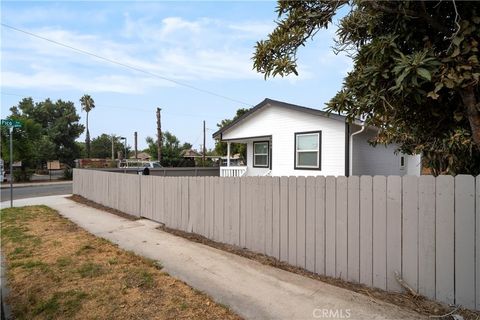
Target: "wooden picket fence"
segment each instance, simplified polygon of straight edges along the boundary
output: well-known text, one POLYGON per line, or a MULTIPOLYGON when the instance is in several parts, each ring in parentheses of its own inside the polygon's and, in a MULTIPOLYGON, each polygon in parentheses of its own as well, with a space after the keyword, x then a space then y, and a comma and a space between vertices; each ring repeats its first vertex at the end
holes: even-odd
POLYGON ((395 176, 309 177, 169 177, 143 176, 85 170, 74 170, 73 192, 103 205, 160 222, 171 228, 199 234, 216 241, 244 247, 316 273, 393 291, 402 291, 401 287, 395 277, 395 271, 415 290, 426 297, 450 304, 457 304, 473 309, 480 309, 480 178, 466 175, 432 177, 395 176))

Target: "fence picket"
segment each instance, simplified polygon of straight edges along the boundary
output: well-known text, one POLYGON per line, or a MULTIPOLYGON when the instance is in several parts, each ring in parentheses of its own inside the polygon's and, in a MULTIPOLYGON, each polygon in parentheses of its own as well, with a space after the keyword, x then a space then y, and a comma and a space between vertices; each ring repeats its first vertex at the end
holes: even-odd
POLYGON ((281 177, 280 180, 280 260, 283 261, 288 262, 288 229, 289 231, 288 224, 288 203, 289 199, 288 190, 288 177, 281 177))
POLYGON ((337 177, 336 192, 336 236, 335 240, 336 246, 336 277, 346 280, 348 275, 348 243, 347 239, 348 235, 347 225, 348 213, 348 198, 347 200, 348 192, 348 181, 346 177, 337 177))
POLYGON ((306 196, 306 178, 301 176, 296 178, 297 185, 296 188, 297 195, 296 200, 296 228, 296 242, 296 254, 297 252, 296 261, 296 265, 304 269, 306 261, 305 259, 306 237, 306 202, 305 204, 306 196))
POLYGON ((219 178, 215 177, 215 194, 214 198, 215 202, 214 211, 214 238, 216 241, 223 242, 223 226, 224 222, 223 220, 224 214, 223 216, 224 209, 223 204, 224 206, 224 194, 223 196, 224 190, 223 185, 224 179, 219 178))
POLYGON ((325 196, 326 192, 325 185, 325 177, 316 177, 315 180, 315 272, 321 274, 325 274, 325 257, 326 253, 325 248, 325 224, 326 226, 325 217, 325 209, 326 201, 325 196))
POLYGON ((454 208, 454 178, 451 176, 440 176, 436 178, 436 238, 435 242, 436 246, 436 299, 447 304, 454 304, 454 225, 455 221, 454 208))
POLYGON ((273 236, 273 204, 272 199, 273 201, 272 178, 270 177, 264 177, 263 180, 265 187, 265 254, 272 256, 273 254, 272 238, 273 236))
POLYGON ((181 196, 181 203, 182 225, 181 230, 183 231, 187 231, 188 229, 189 215, 189 204, 188 202, 189 196, 188 177, 182 177, 181 182, 182 193, 181 196))
POLYGON ((475 256, 471 253, 475 252, 475 182, 474 177, 467 175, 457 175, 455 178, 455 303, 470 308, 475 308, 475 282, 471 280, 475 279, 475 256))
POLYGON ((360 226, 359 222, 360 216, 360 180, 358 176, 352 176, 348 178, 348 216, 347 220, 348 224, 347 226, 348 256, 348 281, 356 282, 360 282, 360 226))
POLYGON ((418 227, 419 231, 418 236, 418 287, 419 293, 431 299, 435 299, 435 178, 432 176, 421 176, 419 179, 419 196, 418 227))
POLYGON ((400 176, 388 176, 387 179, 387 272, 387 290, 392 291, 401 291, 402 289, 395 276, 395 272, 401 275, 402 268, 401 255, 402 251, 401 246, 402 237, 401 239, 402 207, 402 200, 401 195, 402 189, 402 181, 400 176))
POLYGON ((296 204, 296 177, 290 176, 288 179, 288 262, 292 265, 296 265, 297 261, 296 244, 297 237, 296 230, 297 221, 296 212, 297 207, 296 204))
POLYGON ((476 178, 476 183, 475 192, 476 196, 475 198, 476 206, 475 204, 476 210, 476 236, 475 234, 476 240, 476 253, 475 251, 476 262, 476 309, 480 311, 480 174, 476 178))
POLYGON ((231 201, 232 183, 232 179, 231 177, 227 177, 225 178, 224 179, 224 209, 223 213, 224 221, 223 227, 224 227, 223 237, 223 242, 230 244, 231 242, 231 220, 230 222, 231 216, 232 205, 231 201))
POLYGON ((305 224, 306 228, 305 233, 305 268, 311 272, 315 272, 315 207, 315 177, 306 177, 305 210, 305 224))
POLYGON ((327 176, 325 183, 325 228, 325 273, 327 276, 336 277, 336 242, 335 244, 336 236, 336 178, 332 176, 327 176))
POLYGON ((240 244, 240 178, 236 177, 232 179, 233 186, 231 192, 231 200, 232 204, 231 219, 232 233, 231 244, 239 246, 240 244))
POLYGON ((280 260, 280 231, 281 233, 280 226, 280 181, 279 177, 272 177, 272 203, 273 207, 272 218, 272 256, 280 260))
POLYGON ((406 176, 402 178, 403 197, 402 202, 403 206, 402 219, 402 246, 403 250, 402 263, 402 277, 416 292, 418 289, 418 235, 419 231, 418 226, 419 219, 418 212, 418 178, 415 176, 406 176))
POLYGON ((360 282, 368 286, 373 286, 373 281, 372 277, 373 273, 373 199, 373 181, 371 176, 360 176, 360 183, 360 234, 359 262, 360 266, 360 282))
POLYGON ((248 187, 246 182, 247 182, 246 178, 242 178, 244 179, 240 179, 240 244, 241 248, 246 247, 246 222, 247 202, 247 187, 248 187))
POLYGON ((387 214, 386 184, 386 177, 382 176, 373 176, 373 199, 376 199, 373 203, 373 280, 373 286, 377 287, 386 290, 386 254, 387 232, 386 227, 387 221, 386 212, 387 214))

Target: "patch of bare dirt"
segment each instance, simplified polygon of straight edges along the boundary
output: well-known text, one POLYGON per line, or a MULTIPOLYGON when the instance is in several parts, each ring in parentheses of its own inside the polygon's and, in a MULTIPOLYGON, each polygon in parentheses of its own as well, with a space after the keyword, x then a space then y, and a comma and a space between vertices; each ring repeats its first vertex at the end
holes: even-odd
POLYGON ((111 213, 126 219, 134 221, 140 219, 140 218, 123 212, 110 207, 104 206, 102 205, 87 199, 79 195, 73 195, 66 198, 68 199, 97 209, 111 213))
POLYGON ((59 215, 56 211, 44 206, 1 209, 1 229, 2 251, 6 258, 8 283, 11 291, 7 301, 11 306, 16 319, 240 319, 226 307, 217 304, 206 295, 193 289, 184 283, 161 271, 162 267, 157 263, 120 249, 115 245, 103 239, 95 237, 59 215))

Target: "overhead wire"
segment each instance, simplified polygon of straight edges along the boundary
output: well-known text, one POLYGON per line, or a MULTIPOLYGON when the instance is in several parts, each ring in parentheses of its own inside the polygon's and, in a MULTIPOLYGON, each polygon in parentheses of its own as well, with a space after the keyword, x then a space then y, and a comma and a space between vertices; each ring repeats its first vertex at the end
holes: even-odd
POLYGON ((254 106, 247 102, 234 98, 229 97, 218 93, 191 85, 159 74, 131 65, 121 62, 81 49, 72 46, 37 34, 15 27, 9 25, 2 22, 0 25, 6 28, 40 39, 75 51, 82 54, 94 57, 98 59, 102 60, 142 73, 179 85, 194 90, 220 98, 252 107, 254 106))
MULTIPOLYGON (((148 110, 150 109, 144 108, 121 106, 115 106, 99 104, 96 104, 97 107, 102 108, 109 108, 122 109, 132 111, 146 112, 147 113, 154 112, 154 109, 148 110)), ((172 115, 170 116, 189 117, 193 118, 204 117, 210 117, 210 115, 203 114, 189 113, 180 113, 168 111, 163 110, 162 114, 172 115)), ((34 96, 26 94, 22 95, 23 94, 18 94, 2 91, 0 91, 1 95, 16 96, 25 98, 28 97, 39 99, 44 99, 44 97, 34 96)))

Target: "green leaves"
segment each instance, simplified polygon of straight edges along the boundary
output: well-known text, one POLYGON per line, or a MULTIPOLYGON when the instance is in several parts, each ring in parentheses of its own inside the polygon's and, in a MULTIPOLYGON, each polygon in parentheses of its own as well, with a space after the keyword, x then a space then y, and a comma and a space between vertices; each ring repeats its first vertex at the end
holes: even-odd
POLYGON ((424 79, 428 81, 431 81, 431 76, 430 72, 426 69, 422 68, 418 68, 417 70, 417 74, 424 79))

